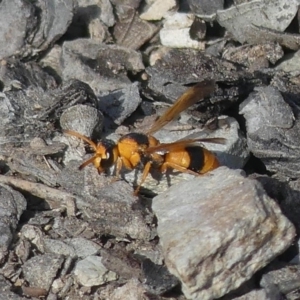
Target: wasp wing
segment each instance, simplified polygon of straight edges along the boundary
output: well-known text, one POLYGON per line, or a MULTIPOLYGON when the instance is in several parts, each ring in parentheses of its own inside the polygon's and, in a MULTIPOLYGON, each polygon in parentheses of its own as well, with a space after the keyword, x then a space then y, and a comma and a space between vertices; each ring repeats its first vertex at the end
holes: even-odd
POLYGON ((156 120, 150 129, 147 134, 151 135, 156 132, 160 129, 179 115, 183 111, 194 104, 201 99, 205 98, 215 90, 215 84, 214 80, 204 80, 186 90, 176 101, 163 115, 156 120))
POLYGON ((171 143, 163 143, 156 146, 150 147, 145 150, 146 153, 163 152, 167 152, 181 150, 185 148, 187 146, 194 145, 198 145, 195 143, 202 143, 200 142, 209 143, 222 144, 226 144, 226 139, 224 138, 199 138, 195 139, 191 139, 181 140, 171 143))

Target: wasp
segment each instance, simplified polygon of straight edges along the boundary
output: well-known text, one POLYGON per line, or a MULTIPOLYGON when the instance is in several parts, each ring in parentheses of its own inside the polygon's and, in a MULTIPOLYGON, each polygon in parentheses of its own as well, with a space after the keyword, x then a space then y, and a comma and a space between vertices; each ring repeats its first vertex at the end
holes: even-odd
POLYGON ((112 166, 116 164, 116 177, 119 177, 120 170, 124 167, 127 169, 132 170, 142 163, 144 167, 140 183, 135 190, 135 194, 139 193, 140 188, 146 179, 152 167, 158 168, 162 172, 166 172, 167 169, 174 169, 180 172, 189 173, 195 175, 203 174, 218 167, 219 163, 214 154, 203 147, 194 143, 201 142, 225 143, 225 139, 221 138, 193 139, 187 139, 181 140, 171 143, 161 143, 152 135, 176 117, 183 111, 200 100, 208 96, 215 90, 215 82, 212 80, 204 80, 186 90, 166 112, 159 118, 154 123, 147 133, 130 133, 123 136, 119 139, 117 143, 106 139, 102 140, 97 144, 85 136, 70 130, 66 130, 63 132, 77 137, 89 144, 95 153, 91 158, 81 164, 79 170, 92 163, 93 163, 100 174, 112 166))

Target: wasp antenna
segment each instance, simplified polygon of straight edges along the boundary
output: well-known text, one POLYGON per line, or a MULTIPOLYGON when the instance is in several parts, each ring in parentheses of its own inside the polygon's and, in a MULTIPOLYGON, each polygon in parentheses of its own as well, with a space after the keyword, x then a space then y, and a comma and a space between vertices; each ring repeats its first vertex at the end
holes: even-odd
POLYGON ((88 165, 94 162, 94 160, 98 157, 94 156, 84 162, 79 166, 79 170, 81 170, 88 165))
POLYGON ((63 132, 69 135, 71 135, 77 137, 81 139, 90 145, 93 149, 95 151, 97 150, 97 146, 92 140, 85 136, 77 132, 70 130, 63 130, 63 132))

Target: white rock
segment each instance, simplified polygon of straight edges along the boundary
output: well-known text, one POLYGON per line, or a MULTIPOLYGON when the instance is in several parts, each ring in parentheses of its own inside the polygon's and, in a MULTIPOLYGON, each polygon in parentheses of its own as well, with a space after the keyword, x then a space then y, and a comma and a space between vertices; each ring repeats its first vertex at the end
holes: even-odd
POLYGON ((170 272, 181 280, 183 292, 188 299, 199 299, 204 300, 218 298, 237 288, 243 283, 251 278, 253 274, 263 267, 286 249, 293 241, 295 234, 295 228, 283 214, 277 204, 267 195, 259 182, 242 177, 240 170, 230 170, 225 167, 221 167, 207 174, 172 187, 166 192, 153 199, 153 210, 158 220, 158 233, 166 264, 170 272))
POLYGON ((112 281, 117 279, 117 274, 114 272, 108 270, 102 263, 102 258, 98 256, 89 256, 84 259, 78 262, 75 267, 74 273, 76 277, 78 282, 82 285, 87 287, 96 286, 103 284, 107 282, 112 281))
POLYGON ((233 6, 226 10, 221 10, 217 11, 217 19, 220 25, 226 28, 239 42, 243 43, 247 41, 251 32, 251 26, 253 25, 260 26, 282 32, 288 27, 298 10, 299 0, 255 0, 253 1, 233 6))
POLYGON ((148 7, 146 9, 140 16, 141 19, 149 21, 152 20, 160 20, 171 10, 175 9, 177 5, 177 1, 175 0, 156 0, 148 7))
POLYGON ((190 28, 194 21, 196 15, 190 14, 180 13, 176 13, 167 17, 163 27, 160 31, 160 39, 163 46, 174 48, 189 48, 201 50, 205 50, 205 43, 201 42, 191 39, 190 34, 190 28))

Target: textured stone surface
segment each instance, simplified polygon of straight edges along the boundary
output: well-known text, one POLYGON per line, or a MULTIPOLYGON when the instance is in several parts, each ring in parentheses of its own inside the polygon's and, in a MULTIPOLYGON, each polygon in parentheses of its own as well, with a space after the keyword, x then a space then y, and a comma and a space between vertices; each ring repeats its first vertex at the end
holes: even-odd
POLYGON ((76 275, 78 282, 84 286, 90 287, 100 285, 109 281, 116 280, 118 276, 113 272, 109 271, 102 263, 102 258, 98 256, 89 256, 84 259, 78 262, 77 263, 74 270, 74 274, 76 275))
POLYGON ((74 105, 64 111, 60 119, 60 124, 63 130, 72 130, 82 134, 89 137, 101 132, 104 118, 101 112, 95 108, 90 106, 84 105, 74 105))
POLYGON ((300 151, 299 142, 299 133, 300 123, 299 119, 300 111, 298 104, 291 99, 286 99, 291 101, 285 101, 279 90, 270 86, 256 89, 240 106, 240 113, 243 114, 246 120, 247 132, 247 139, 249 148, 254 155, 262 159, 268 170, 278 173, 285 176, 294 177, 298 177, 300 173, 299 162, 300 151))
POLYGON ((252 30, 251 25, 259 26, 283 32, 288 26, 297 13, 299 2, 298 0, 275 0, 257 0, 230 7, 229 9, 217 12, 217 19, 220 25, 226 28, 239 42, 243 43, 250 40, 252 30))
POLYGON ((187 0, 187 1, 192 12, 196 14, 205 15, 210 15, 216 13, 217 10, 223 9, 224 4, 224 0, 187 0))
POLYGON ((177 5, 177 1, 175 0, 156 0, 152 3, 141 13, 140 18, 144 20, 161 20, 167 13, 173 9, 175 9, 177 5))
POLYGON ((142 100, 139 93, 139 83, 134 83, 127 86, 122 89, 111 92, 106 95, 101 96, 99 99, 99 107, 101 111, 109 116, 115 123, 119 125, 129 116, 135 111, 142 100))
POLYGON ((10 245, 12 241, 21 215, 26 208, 26 201, 23 195, 8 186, 0 184, 0 217, 1 215, 0 224, 0 262, 2 262, 8 252, 10 245))
POLYGON ((61 268, 64 261, 63 257, 60 255, 48 253, 48 254, 41 255, 35 256, 25 262, 22 268, 24 277, 32 287, 36 287, 43 288, 49 290, 53 281, 57 274, 59 269, 61 268))
POLYGON ((142 299, 145 300, 149 300, 153 297, 151 296, 147 297, 146 291, 141 283, 136 279, 131 279, 131 280, 121 287, 117 288, 111 295, 111 300, 138 300, 142 299))
POLYGON ((240 171, 235 171, 222 167, 198 178, 192 180, 170 188, 167 192, 153 199, 153 209, 158 219, 158 233, 167 265, 171 273, 178 277, 181 281, 183 291, 188 299, 213 299, 221 296, 238 287, 244 282, 252 277, 255 272, 260 269, 282 252, 291 244, 295 235, 295 230, 292 224, 282 214, 277 204, 267 196, 261 185, 256 180, 250 180, 242 176, 240 171))

